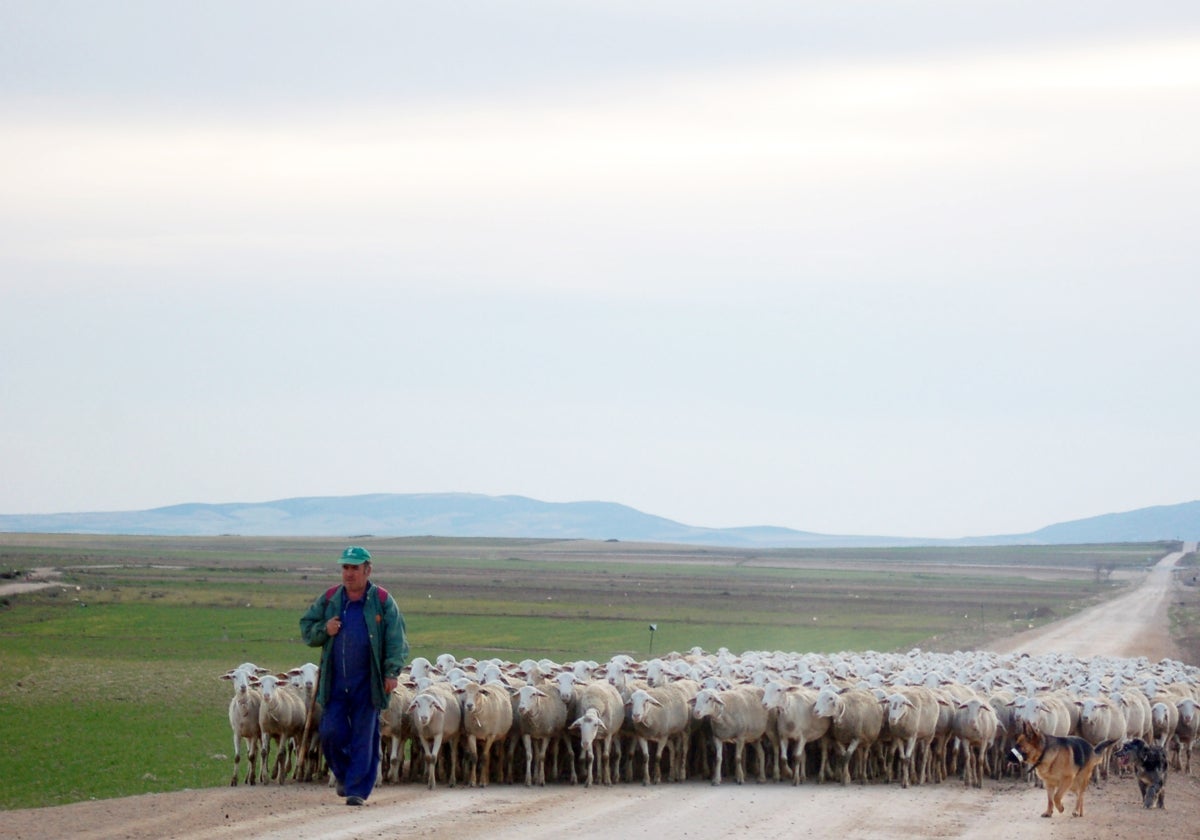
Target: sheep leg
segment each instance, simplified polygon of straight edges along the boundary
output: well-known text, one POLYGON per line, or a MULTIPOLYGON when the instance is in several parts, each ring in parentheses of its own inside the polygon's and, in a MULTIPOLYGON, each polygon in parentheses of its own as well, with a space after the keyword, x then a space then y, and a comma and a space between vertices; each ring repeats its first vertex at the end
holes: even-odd
POLYGON ((535 764, 535 778, 536 784, 540 787, 544 787, 546 783, 546 773, 547 753, 550 742, 550 738, 538 738, 536 744, 537 754, 535 764))
POLYGON ((523 734, 522 738, 525 754, 525 778, 524 785, 528 787, 532 786, 532 774, 533 758, 532 739, 529 734, 523 734))
POLYGON ((466 766, 466 773, 468 786, 473 788, 479 786, 479 779, 481 772, 479 753, 479 742, 477 736, 472 733, 467 735, 465 749, 464 759, 466 766))
POLYGON ((239 764, 241 760, 240 747, 240 737, 235 733, 233 737, 234 751, 234 759, 233 772, 230 784, 232 786, 237 786, 239 773, 239 764))
POLYGON ((587 787, 593 783, 593 772, 597 770, 596 779, 600 784, 607 784, 605 769, 608 761, 608 744, 606 740, 602 739, 599 744, 599 750, 595 742, 589 745, 589 755, 587 759, 588 774, 587 787))
POLYGON ((476 761, 477 781, 478 786, 485 788, 488 786, 490 780, 491 764, 491 755, 495 739, 487 738, 484 742, 481 756, 477 757, 476 761))
POLYGON ((712 785, 716 786, 721 784, 722 774, 723 750, 723 745, 719 738, 713 735, 713 746, 715 754, 713 765, 712 785))
POLYGON ((855 738, 849 744, 844 746, 839 744, 843 756, 842 781, 842 785, 848 785, 851 780, 851 764, 854 754, 859 743, 859 739, 855 738))
POLYGON ((637 747, 641 752, 644 760, 643 775, 643 785, 648 786, 651 782, 651 775, 649 742, 646 738, 639 737, 637 741, 637 747))
POLYGON ((259 781, 265 784, 269 782, 268 771, 271 740, 269 734, 263 733, 260 740, 260 758, 259 781))
POLYGON ((804 739, 800 738, 792 742, 791 751, 791 762, 792 782, 793 786, 797 786, 806 780, 806 772, 805 749, 806 743, 804 739))
POLYGON ((602 769, 602 784, 608 785, 617 783, 620 779, 619 757, 620 749, 620 742, 619 737, 610 733, 605 739, 604 751, 605 763, 602 769))
POLYGON ((239 764, 241 760, 240 745, 240 738, 236 731, 233 735, 234 757, 234 761, 233 772, 230 785, 235 787, 238 783, 239 769, 239 764))
POLYGON ((669 743, 665 739, 654 742, 654 750, 653 775, 652 779, 653 783, 657 785, 662 781, 661 768, 663 760, 663 752, 669 749, 669 743))
POLYGON ((593 742, 589 742, 581 745, 581 760, 586 763, 586 767, 585 788, 591 788, 593 781, 593 766, 595 759, 595 755, 593 742))
POLYGON ((428 790, 434 790, 436 783, 436 763, 441 744, 441 735, 437 734, 429 742, 422 738, 422 745, 426 766, 426 782, 428 790))

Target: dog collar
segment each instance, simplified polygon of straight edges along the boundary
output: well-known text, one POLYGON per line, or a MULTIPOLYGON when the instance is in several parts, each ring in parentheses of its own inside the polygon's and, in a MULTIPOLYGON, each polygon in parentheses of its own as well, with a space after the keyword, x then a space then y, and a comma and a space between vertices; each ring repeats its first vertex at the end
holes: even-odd
MULTIPOLYGON (((1023 764, 1029 764, 1028 760, 1015 746, 1010 752, 1023 764)), ((1031 765, 1032 769, 1036 769, 1040 764, 1045 755, 1045 751, 1043 751, 1037 762, 1031 765)))

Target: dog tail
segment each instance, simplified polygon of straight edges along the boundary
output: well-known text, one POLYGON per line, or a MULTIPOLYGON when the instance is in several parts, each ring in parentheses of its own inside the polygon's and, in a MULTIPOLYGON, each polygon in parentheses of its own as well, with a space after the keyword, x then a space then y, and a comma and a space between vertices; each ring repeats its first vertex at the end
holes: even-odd
POLYGON ((1104 757, 1103 753, 1109 747, 1115 744, 1118 739, 1107 739, 1096 744, 1093 748, 1092 754, 1084 764, 1080 771, 1086 777, 1090 777, 1097 766, 1103 761, 1104 757))

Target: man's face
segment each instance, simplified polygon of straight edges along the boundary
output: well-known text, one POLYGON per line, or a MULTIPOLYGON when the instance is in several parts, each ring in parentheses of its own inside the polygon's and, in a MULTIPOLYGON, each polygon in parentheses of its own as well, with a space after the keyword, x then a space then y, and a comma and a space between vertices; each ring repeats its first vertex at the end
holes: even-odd
POLYGON ((369 576, 369 563, 363 563, 361 564, 343 564, 341 568, 343 584, 348 592, 355 594, 361 593, 365 588, 366 583, 369 576))

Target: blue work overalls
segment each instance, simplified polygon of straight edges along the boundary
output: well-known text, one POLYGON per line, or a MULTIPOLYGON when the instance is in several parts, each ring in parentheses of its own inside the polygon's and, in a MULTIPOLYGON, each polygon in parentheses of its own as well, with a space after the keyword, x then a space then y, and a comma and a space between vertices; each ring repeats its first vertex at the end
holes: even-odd
POLYGON ((344 786, 344 795, 367 798, 372 791, 378 773, 380 744, 379 713, 371 701, 371 646, 363 613, 364 599, 344 602, 340 632, 332 640, 330 675, 332 679, 328 701, 324 708, 320 728, 322 747, 331 771, 344 786))

